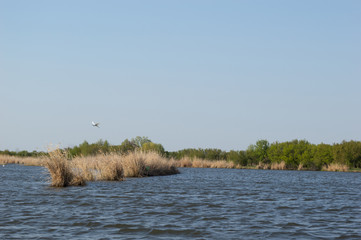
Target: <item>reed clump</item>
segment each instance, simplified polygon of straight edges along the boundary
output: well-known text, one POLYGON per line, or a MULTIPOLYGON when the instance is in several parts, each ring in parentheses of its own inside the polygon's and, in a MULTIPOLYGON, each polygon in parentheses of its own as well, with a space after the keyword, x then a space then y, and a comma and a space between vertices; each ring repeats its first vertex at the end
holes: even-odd
POLYGON ((271 165, 269 164, 263 163, 261 162, 260 161, 256 167, 256 169, 260 169, 267 170, 271 169, 271 165))
POLYGON ((51 186, 62 187, 76 185, 83 185, 87 181, 123 181, 127 177, 136 177, 157 176, 175 174, 179 173, 173 161, 171 161, 154 152, 141 152, 137 151, 124 154, 111 153, 107 154, 99 154, 95 156, 77 157, 71 160, 67 159, 66 154, 59 151, 54 151, 49 156, 45 166, 48 168, 51 178, 51 186))
POLYGON ((124 175, 123 166, 119 160, 116 154, 100 154, 96 156, 81 157, 77 157, 72 160, 72 167, 87 181, 120 181, 124 180, 124 175))
POLYGON ((238 165, 237 165, 230 161, 220 160, 215 161, 213 160, 202 159, 198 158, 193 158, 185 157, 179 160, 174 160, 175 163, 177 167, 181 167, 198 168, 242 168, 238 165))
POLYGON ((81 186, 85 185, 85 180, 79 172, 74 170, 71 165, 70 161, 66 158, 65 153, 59 150, 55 150, 50 153, 45 162, 45 166, 48 170, 50 174, 51 180, 51 186, 56 187, 77 186, 81 186))
POLYGON ((100 164, 99 171, 99 175, 100 175, 99 179, 105 181, 123 181, 124 179, 124 173, 122 164, 118 161, 116 161, 113 159, 109 159, 104 162, 100 164))
POLYGON ((147 156, 145 153, 139 152, 129 152, 128 154, 124 155, 119 155, 119 160, 123 166, 124 172, 125 177, 142 177, 146 176, 146 165, 145 163, 147 156))
POLYGON ((271 164, 270 169, 273 170, 286 170, 286 163, 283 161, 282 161, 278 163, 275 162, 271 164))
POLYGON ((230 161, 221 160, 217 161, 212 161, 211 166, 210 164, 211 168, 236 168, 237 166, 232 162, 230 161))
POLYGON ((189 168, 193 166, 192 162, 193 162, 191 158, 189 157, 184 157, 179 160, 175 160, 177 167, 189 167, 189 168))
POLYGON ((174 161, 166 159, 167 158, 162 157, 156 152, 136 152, 132 153, 127 156, 135 159, 140 158, 144 159, 144 168, 143 175, 146 176, 162 176, 167 175, 178 174, 179 172, 174 162, 174 161))
POLYGON ((322 170, 323 171, 327 171, 342 172, 346 172, 350 169, 349 168, 347 165, 339 163, 332 163, 328 165, 323 167, 322 170))

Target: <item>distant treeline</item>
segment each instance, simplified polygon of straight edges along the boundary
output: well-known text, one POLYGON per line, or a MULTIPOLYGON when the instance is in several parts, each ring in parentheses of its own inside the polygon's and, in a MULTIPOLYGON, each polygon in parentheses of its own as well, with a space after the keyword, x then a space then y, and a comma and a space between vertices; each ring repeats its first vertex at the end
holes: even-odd
POLYGON ((361 168, 361 142, 357 141, 344 141, 341 143, 331 145, 327 144, 312 144, 305 140, 296 140, 284 142, 275 142, 270 144, 267 140, 259 140, 255 144, 251 145, 244 151, 231 151, 227 152, 217 149, 186 149, 175 152, 168 153, 169 156, 179 159, 183 157, 194 157, 203 159, 218 160, 226 160, 231 161, 242 166, 255 166, 261 164, 285 163, 287 169, 298 169, 301 164, 304 169, 317 170, 321 170, 323 166, 326 166, 332 163, 336 163, 348 166, 352 168, 361 168))
POLYGON ((138 149, 145 151, 155 151, 169 158, 180 159, 185 157, 212 160, 222 160, 231 161, 242 166, 255 166, 260 164, 285 163, 287 169, 298 169, 301 163, 304 169, 317 170, 321 170, 323 166, 326 166, 332 163, 337 163, 346 165, 352 168, 361 168, 361 142, 357 141, 345 141, 333 145, 327 144, 312 144, 305 140, 296 140, 284 142, 278 142, 270 143, 266 140, 260 140, 250 146, 245 150, 237 151, 233 150, 229 151, 223 151, 220 149, 185 149, 177 151, 165 151, 163 146, 157 143, 153 143, 148 137, 137 137, 130 140, 124 140, 121 145, 111 145, 106 141, 101 140, 95 143, 91 144, 85 141, 78 146, 68 149, 71 156, 84 155, 82 156, 95 155, 99 153, 107 153, 111 152, 124 153, 138 149))
POLYGON ((44 152, 40 152, 34 151, 30 152, 25 150, 21 151, 15 151, 3 150, 5 151, 0 151, 0 155, 16 156, 21 157, 36 157, 44 155, 48 154, 44 152))
MULTIPOLYGON (((249 146, 246 150, 238 151, 223 151, 219 149, 185 149, 173 152, 165 151, 163 146, 158 143, 154 143, 148 138, 139 136, 130 140, 126 139, 119 145, 112 145, 107 141, 100 140, 91 144, 86 141, 77 146, 66 149, 70 157, 95 155, 101 153, 109 153, 113 152, 120 153, 125 153, 139 149, 143 151, 155 151, 168 158, 181 159, 185 157, 212 160, 222 160, 231 161, 242 166, 255 166, 261 164, 271 164, 284 162, 287 169, 298 169, 301 164, 304 169, 317 170, 321 170, 323 166, 327 166, 332 163, 336 163, 349 166, 351 168, 361 168, 361 141, 344 141, 341 143, 331 144, 312 144, 305 140, 296 140, 284 142, 278 142, 270 143, 266 140, 260 140, 249 146)), ((23 151, 19 152, 13 152, 6 150, 0 152, 0 154, 19 156, 38 156, 44 153, 34 151, 32 152, 23 151)))
POLYGON ((122 142, 121 145, 110 145, 108 141, 99 140, 98 142, 90 144, 86 141, 79 145, 72 148, 67 148, 67 149, 71 157, 78 156, 82 156, 95 155, 101 153, 108 153, 112 152, 119 153, 125 153, 132 152, 136 150, 149 151, 154 151, 159 153, 162 155, 166 155, 163 147, 161 144, 153 143, 149 138, 137 136, 138 137, 133 138, 130 140, 127 139, 122 142))

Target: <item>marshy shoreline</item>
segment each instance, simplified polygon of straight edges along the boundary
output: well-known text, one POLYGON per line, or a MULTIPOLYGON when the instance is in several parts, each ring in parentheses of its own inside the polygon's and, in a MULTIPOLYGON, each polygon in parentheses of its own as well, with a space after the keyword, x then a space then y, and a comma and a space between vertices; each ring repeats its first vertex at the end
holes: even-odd
MULTIPOLYGON (((251 166, 242 166, 231 161, 221 160, 210 160, 186 157, 178 160, 173 159, 169 159, 156 152, 149 152, 135 151, 124 154, 114 153, 100 154, 92 156, 68 158, 68 152, 57 149, 44 156, 34 157, 24 157, 0 155, 0 164, 4 165, 9 164, 18 164, 30 166, 40 166, 44 167, 48 170, 50 177, 50 185, 54 187, 79 186, 84 186, 89 181, 122 181, 128 178, 139 177, 162 176, 176 174, 180 173, 178 168, 210 168, 243 169, 280 170, 313 170, 304 168, 301 163, 297 169, 288 169, 284 161, 277 163, 267 164, 261 163, 251 166)), ((321 171, 350 172, 361 172, 361 169, 351 169, 346 165, 336 163, 332 163, 322 167, 321 171)))
POLYGON ((146 152, 136 151, 125 154, 110 153, 108 154, 99 154, 95 156, 81 156, 73 158, 69 158, 67 152, 57 149, 44 156, 34 157, 28 157, 8 156, 0 155, 0 164, 4 166, 8 164, 17 164, 29 166, 39 166, 44 167, 48 170, 50 177, 50 185, 54 187, 81 186, 85 186, 87 181, 122 181, 127 178, 136 177, 164 176, 167 175, 178 174, 179 172, 174 161, 170 161, 159 154, 155 152, 146 152))
MULTIPOLYGON (((315 171, 319 171, 319 170, 310 169, 304 168, 302 164, 299 165, 298 168, 288 168, 284 161, 277 163, 266 164, 260 163, 256 165, 251 165, 243 166, 239 164, 235 164, 234 162, 225 160, 213 160, 197 158, 185 157, 181 159, 170 159, 163 157, 157 153, 154 152, 150 155, 157 156, 178 168, 180 167, 195 168, 217 168, 240 169, 251 169, 274 170, 292 170, 315 171)), ((10 156, 4 155, 0 155, 0 165, 14 164, 18 164, 28 166, 41 166, 45 167, 45 164, 49 156, 29 157, 10 156)), ((344 164, 332 163, 328 165, 324 165, 320 171, 360 172, 361 172, 361 168, 351 168, 344 164)), ((107 158, 112 158, 116 156, 126 156, 123 154, 99 154, 94 156, 80 157, 76 157, 74 161, 82 162, 82 161, 94 164, 97 161, 101 159, 105 162, 107 158)))

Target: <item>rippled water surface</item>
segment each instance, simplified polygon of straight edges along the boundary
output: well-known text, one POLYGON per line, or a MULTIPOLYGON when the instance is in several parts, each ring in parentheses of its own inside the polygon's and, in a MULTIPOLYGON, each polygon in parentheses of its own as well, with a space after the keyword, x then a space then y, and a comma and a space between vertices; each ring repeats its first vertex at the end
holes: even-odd
POLYGON ((84 187, 51 188, 46 181, 48 176, 44 168, 15 165, 9 165, 0 168, 0 239, 24 239, 35 238, 40 239, 156 239, 361 239, 361 173, 353 173, 286 171, 240 170, 222 169, 180 169, 181 174, 169 176, 129 179, 122 182, 90 182, 84 187))

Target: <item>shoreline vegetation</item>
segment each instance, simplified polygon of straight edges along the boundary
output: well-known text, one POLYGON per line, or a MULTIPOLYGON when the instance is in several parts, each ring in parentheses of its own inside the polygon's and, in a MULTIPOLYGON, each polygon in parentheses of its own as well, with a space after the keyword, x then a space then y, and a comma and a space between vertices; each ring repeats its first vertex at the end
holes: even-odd
MULTIPOLYGON (((301 170, 318 171, 304 168, 301 163, 297 169, 287 169, 285 162, 276 163, 270 164, 263 164, 261 163, 255 166, 246 166, 236 165, 232 162, 227 161, 223 160, 210 160, 194 158, 185 157, 179 160, 171 159, 165 160, 174 165, 174 166, 178 168, 212 168, 245 169, 278 170, 301 170)), ((46 162, 46 158, 42 157, 27 157, 5 156, 0 156, 0 164, 4 165, 11 164, 18 164, 26 166, 41 166, 45 167, 46 162)), ((337 163, 332 163, 329 165, 324 165, 320 171, 348 172, 361 172, 361 168, 350 168, 346 165, 341 164, 337 163)), ((107 158, 112 155, 95 155, 97 156, 85 157, 79 157, 75 160, 79 162, 85 161, 81 164, 87 164, 89 163, 97 165, 93 162, 103 159, 103 164, 108 163, 107 158)), ((90 179, 98 179, 94 177, 90 179)))
POLYGON ((180 173, 174 163, 168 160, 155 152, 143 152, 137 151, 124 154, 111 153, 85 157, 81 156, 69 160, 67 152, 58 149, 50 152, 48 157, 43 160, 44 166, 49 170, 51 181, 51 186, 56 187, 77 186, 81 186, 85 185, 87 181, 122 181, 126 178, 141 177, 170 175, 180 173))
POLYGON ((285 142, 275 142, 271 144, 266 140, 258 140, 255 145, 251 145, 244 151, 223 151, 219 149, 185 149, 174 152, 165 151, 161 144, 154 143, 146 137, 137 137, 130 140, 126 139, 121 145, 111 145, 106 141, 100 140, 92 145, 85 141, 81 144, 72 148, 58 149, 46 152, 22 152, 0 151, 0 164, 19 164, 45 167, 49 170, 52 186, 84 185, 88 181, 121 181, 128 177, 141 177, 167 175, 179 173, 178 167, 204 168, 262 169, 273 170, 291 170, 344 171, 361 172, 361 142, 355 141, 349 141, 331 145, 322 143, 317 145, 309 143, 305 140, 296 140, 285 142))

